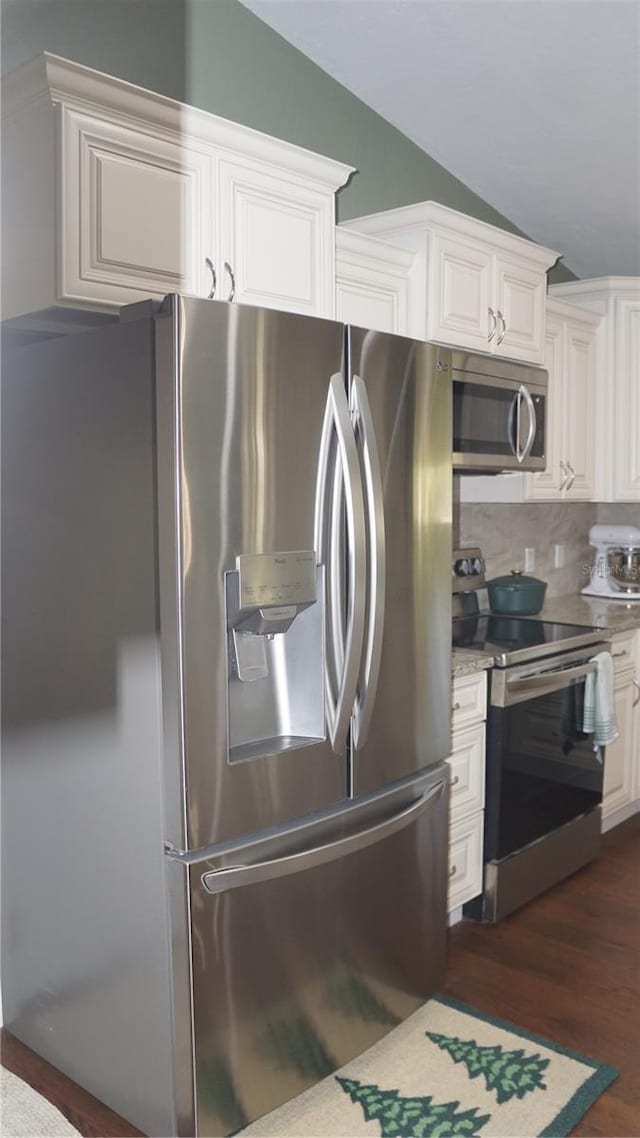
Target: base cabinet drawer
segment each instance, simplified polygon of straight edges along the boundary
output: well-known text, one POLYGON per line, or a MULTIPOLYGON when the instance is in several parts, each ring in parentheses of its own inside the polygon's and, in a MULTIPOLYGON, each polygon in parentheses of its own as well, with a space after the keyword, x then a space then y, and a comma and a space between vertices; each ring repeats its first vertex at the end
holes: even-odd
POLYGON ((486 672, 483 672, 455 678, 452 687, 452 730, 454 734, 461 728, 469 726, 474 723, 482 721, 486 718, 486 697, 487 683, 486 672))
POLYGON ((452 751, 447 761, 451 769, 450 794, 450 815, 452 823, 483 809, 484 803, 485 773, 485 723, 454 733, 452 740, 452 751))
POLYGON ((450 828, 448 909, 453 910, 479 894, 482 888, 483 811, 477 814, 458 822, 453 823, 450 828))

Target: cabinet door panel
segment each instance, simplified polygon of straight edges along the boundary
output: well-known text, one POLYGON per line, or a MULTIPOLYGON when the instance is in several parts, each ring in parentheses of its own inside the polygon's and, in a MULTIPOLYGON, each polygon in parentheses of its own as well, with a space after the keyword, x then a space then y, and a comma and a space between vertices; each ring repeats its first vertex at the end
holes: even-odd
MULTIPOLYGON (((235 299, 256 305, 303 313, 332 317, 334 310, 333 283, 333 216, 326 196, 304 185, 284 180, 262 170, 223 159, 219 166, 219 177, 221 208, 221 266, 225 261, 231 266, 235 280, 235 299)), ((227 284, 217 293, 223 300, 228 293, 230 279, 227 273, 227 284)))
POLYGON ((580 500, 593 500, 595 489, 595 422, 594 407, 595 385, 595 338, 592 333, 572 328, 571 324, 567 324, 566 341, 563 421, 564 425, 564 454, 575 472, 575 477, 565 492, 565 497, 580 500))
POLYGON ((430 292, 433 299, 428 314, 428 338, 488 352, 493 349, 489 341, 490 325, 489 308, 491 304, 492 258, 490 253, 438 234, 433 239, 430 292))
POLYGON ((565 475, 560 464, 564 457, 562 452, 563 438, 563 347, 564 341, 562 324, 552 318, 548 318, 546 326, 545 349, 543 364, 549 375, 547 406, 546 449, 547 465, 545 471, 528 476, 528 484, 527 497, 532 500, 559 500, 562 496, 561 486, 565 475))
POLYGON ((614 479, 613 498, 619 501, 640 501, 640 380, 640 304, 636 301, 620 300, 618 304, 616 327, 616 341, 619 346, 619 355, 616 380, 618 389, 615 399, 615 420, 614 479))
POLYGON ((541 362, 544 350, 544 339, 546 288, 546 277, 544 273, 539 273, 500 257, 496 257, 495 268, 495 304, 504 318, 505 325, 504 334, 500 344, 496 343, 496 353, 511 358, 534 362, 541 362))
POLYGON ((204 293, 205 258, 210 250, 210 226, 201 204, 210 197, 211 163, 206 154, 65 108, 62 120, 63 148, 60 191, 62 214, 59 256, 60 298, 118 305, 173 291, 200 296, 204 293))
POLYGON ((620 734, 617 740, 606 748, 605 757, 603 803, 602 811, 605 818, 615 810, 631 802, 634 758, 634 712, 633 703, 637 692, 629 678, 615 684, 615 707, 617 723, 620 734))

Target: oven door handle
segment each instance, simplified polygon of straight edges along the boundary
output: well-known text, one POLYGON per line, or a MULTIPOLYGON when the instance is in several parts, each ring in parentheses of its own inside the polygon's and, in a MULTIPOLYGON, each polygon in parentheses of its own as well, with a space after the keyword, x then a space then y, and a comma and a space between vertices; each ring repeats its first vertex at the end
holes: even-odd
POLYGON ((576 667, 511 678, 507 678, 503 707, 539 696, 561 690, 570 686, 571 682, 584 678, 595 671, 596 665, 595 661, 589 661, 576 667))

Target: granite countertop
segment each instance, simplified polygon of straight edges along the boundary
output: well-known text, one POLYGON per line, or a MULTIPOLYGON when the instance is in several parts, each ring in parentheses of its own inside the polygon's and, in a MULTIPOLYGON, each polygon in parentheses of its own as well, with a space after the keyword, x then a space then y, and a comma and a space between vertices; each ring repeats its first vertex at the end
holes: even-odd
POLYGON ((452 654, 452 674, 454 678, 489 669, 493 666, 494 660, 494 655, 487 653, 482 653, 472 649, 458 648, 454 648, 452 654))
POLYGON ((625 602, 608 600, 576 594, 548 598, 538 618, 567 623, 586 625, 597 628, 607 629, 611 634, 640 628, 640 601, 625 602))

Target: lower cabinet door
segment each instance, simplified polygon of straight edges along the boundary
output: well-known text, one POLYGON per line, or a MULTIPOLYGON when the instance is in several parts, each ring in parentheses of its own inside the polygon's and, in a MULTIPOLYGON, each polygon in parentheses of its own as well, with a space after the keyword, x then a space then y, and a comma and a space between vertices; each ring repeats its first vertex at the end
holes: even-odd
POLYGON ((450 828, 448 910, 451 911, 479 894, 482 888, 483 812, 477 814, 452 824, 450 828))
POLYGON ((618 739, 605 749, 603 800, 602 813, 604 819, 614 811, 628 804, 632 800, 633 786, 634 744, 634 711, 633 704, 637 694, 631 675, 623 673, 617 677, 615 688, 615 709, 619 735, 618 739))

